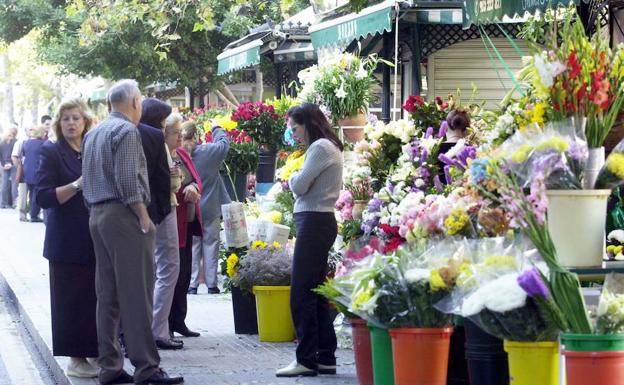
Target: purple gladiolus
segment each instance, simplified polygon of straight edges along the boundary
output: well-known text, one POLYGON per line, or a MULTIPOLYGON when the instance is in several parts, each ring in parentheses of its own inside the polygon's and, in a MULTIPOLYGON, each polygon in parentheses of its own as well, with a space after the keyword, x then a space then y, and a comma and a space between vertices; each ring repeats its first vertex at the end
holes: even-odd
POLYGON ((450 165, 446 165, 445 167, 444 165, 444 172, 445 178, 447 185, 448 185, 452 184, 453 180, 451 175, 450 174, 450 165))
POLYGON ((448 129, 448 124, 445 119, 441 124, 440 127, 439 134, 438 132, 438 137, 441 138, 445 136, 448 129))
POLYGON ((517 279, 519 286, 531 297, 538 297, 549 298, 549 290, 544 282, 540 273, 536 267, 530 269, 523 272, 517 279))
POLYGON ((445 154, 440 154, 438 157, 438 159, 447 165, 455 165, 455 161, 450 158, 445 154))
POLYGON ((443 190, 443 186, 440 179, 439 175, 435 175, 433 179, 434 183, 434 185, 437 191, 441 191, 443 190))
POLYGON ((430 138, 433 134, 433 127, 428 127, 425 134, 425 138, 430 138))

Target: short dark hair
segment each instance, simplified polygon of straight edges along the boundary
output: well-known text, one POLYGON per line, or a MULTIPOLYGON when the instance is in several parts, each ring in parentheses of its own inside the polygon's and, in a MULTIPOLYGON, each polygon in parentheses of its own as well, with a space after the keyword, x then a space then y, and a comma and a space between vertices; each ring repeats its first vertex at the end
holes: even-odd
POLYGON ((467 112, 463 110, 456 109, 450 112, 447 116, 446 120, 448 125, 451 130, 465 132, 470 125, 470 118, 467 112))
POLYGON ((154 98, 145 98, 142 103, 142 114, 140 122, 161 130, 163 130, 162 122, 170 115, 172 111, 172 107, 166 103, 158 99, 154 98))
POLYGON ((338 147, 343 152, 344 147, 327 118, 320 109, 318 105, 310 103, 304 103, 299 106, 291 108, 288 112, 288 117, 290 118, 296 123, 304 126, 308 136, 309 145, 322 138, 328 139, 338 147))
POLYGON ((48 120, 52 120, 52 117, 49 115, 43 115, 40 120, 41 125, 42 124, 44 123, 48 120))

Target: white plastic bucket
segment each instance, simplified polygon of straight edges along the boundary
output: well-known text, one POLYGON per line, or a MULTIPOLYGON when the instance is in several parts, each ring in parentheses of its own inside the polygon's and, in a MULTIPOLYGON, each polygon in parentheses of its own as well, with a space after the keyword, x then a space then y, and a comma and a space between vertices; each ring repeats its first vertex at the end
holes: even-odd
POLYGON ((556 249, 558 257, 562 265, 568 267, 600 267, 605 253, 605 233, 607 202, 612 190, 548 190, 546 194, 548 198, 548 227, 556 249))
POLYGON ((587 163, 585 167, 584 185, 584 189, 593 189, 598 176, 605 163, 605 147, 601 147, 597 148, 589 148, 588 152, 588 156, 587 163))

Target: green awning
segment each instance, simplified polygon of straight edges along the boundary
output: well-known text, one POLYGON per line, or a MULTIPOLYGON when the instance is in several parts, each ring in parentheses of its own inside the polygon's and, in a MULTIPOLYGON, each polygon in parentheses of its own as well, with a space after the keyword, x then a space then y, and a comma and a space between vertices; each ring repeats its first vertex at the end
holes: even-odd
POLYGON ((422 10, 418 9, 416 12, 416 19, 417 23, 422 24, 462 24, 463 20, 463 12, 461 8, 454 9, 430 9, 422 10))
POLYGON ((260 62, 260 48, 263 44, 262 39, 257 39, 240 46, 226 50, 217 56, 218 62, 218 74, 220 75, 224 74, 247 67, 259 64, 260 62))
POLYGON ((463 22, 464 28, 468 28, 472 24, 484 24, 502 22, 505 17, 512 19, 516 17, 522 17, 527 14, 534 15, 537 11, 543 12, 550 8, 555 8, 561 5, 566 6, 572 4, 578 4, 578 0, 483 0, 465 0, 463 9, 464 15, 463 22))
POLYGON ((351 13, 341 17, 323 22, 309 27, 313 47, 317 50, 326 46, 347 44, 354 40, 386 31, 391 31, 393 27, 392 23, 393 17, 392 13, 396 3, 395 0, 387 0, 379 4, 367 8, 358 13, 351 13))
POLYGON ((105 88, 100 88, 95 90, 91 93, 90 100, 91 102, 104 101, 106 100, 107 96, 107 89, 105 88))

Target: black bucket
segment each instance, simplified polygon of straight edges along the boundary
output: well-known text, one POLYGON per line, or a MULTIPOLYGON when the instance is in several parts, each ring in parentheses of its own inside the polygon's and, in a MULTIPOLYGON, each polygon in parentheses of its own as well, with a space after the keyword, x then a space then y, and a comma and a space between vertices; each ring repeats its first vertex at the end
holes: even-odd
POLYGON ((448 367, 447 376, 447 385, 469 385, 468 365, 467 364, 465 350, 465 338, 464 327, 460 325, 456 325, 450 339, 450 346, 448 367))
POLYGON ((221 177, 230 198, 233 201, 245 202, 247 195, 247 175, 232 175, 232 179, 231 181, 227 173, 222 173, 221 177), (232 186, 232 180, 234 182, 234 186, 232 186), (234 193, 236 190, 236 194, 234 193))
POLYGON ((471 385, 494 385, 509 384, 509 376, 507 355, 503 348, 503 341, 485 332, 474 323, 467 319, 464 322, 466 337, 466 357, 468 364, 468 368, 471 385))
POLYGON ((258 328, 255 297, 252 293, 244 292, 239 287, 232 287, 232 300, 234 320, 235 334, 258 334, 258 328))
POLYGON ((259 160, 258 167, 256 173, 256 183, 271 183, 275 182, 276 162, 276 151, 260 150, 259 155, 259 160))

